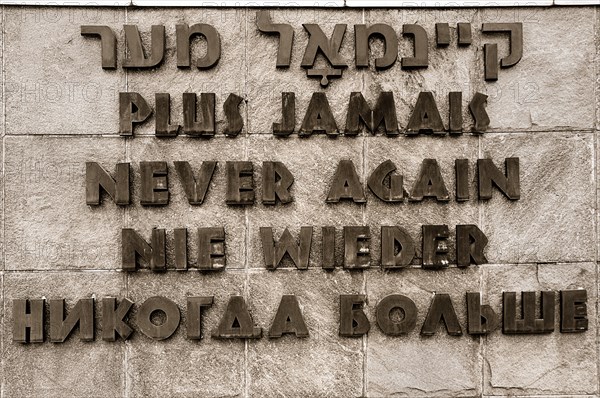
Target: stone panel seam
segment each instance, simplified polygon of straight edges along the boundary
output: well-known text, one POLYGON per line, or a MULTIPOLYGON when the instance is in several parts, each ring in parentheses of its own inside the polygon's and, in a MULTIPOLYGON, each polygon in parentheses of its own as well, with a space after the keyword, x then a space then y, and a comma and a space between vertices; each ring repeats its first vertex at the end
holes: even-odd
MULTIPOLYGON (((248 160, 249 156, 250 134, 250 124, 248 99, 249 59, 247 46, 248 42, 248 19, 250 18, 248 8, 244 8, 244 58, 245 62, 244 79, 245 114, 246 118, 246 133, 243 137, 244 143, 244 160, 248 160)), ((249 297, 250 276, 249 269, 249 261, 248 256, 250 244, 249 221, 249 210, 247 206, 244 209, 244 273, 244 296, 248 301, 249 297)), ((250 371, 248 363, 249 353, 249 341, 245 338, 244 343, 243 375, 242 380, 243 384, 242 389, 244 397, 248 398, 250 389, 250 371)))
MULTIPOLYGON (((600 243, 598 237, 598 187, 598 176, 597 172, 598 158, 598 109, 600 102, 598 88, 600 81, 598 76, 599 68, 599 56, 600 40, 598 31, 600 27, 598 23, 598 8, 594 7, 594 28, 595 46, 594 69, 596 80, 594 86, 594 92, 595 104, 594 111, 595 113, 594 122, 596 129, 594 136, 594 151, 592 171, 595 188, 594 230, 595 244, 596 248, 595 252, 596 256, 595 260, 595 275, 596 289, 598 289, 599 278, 598 253, 600 243)), ((596 316, 594 322, 596 329, 596 377, 597 381, 596 392, 600 394, 600 379, 597 374, 600 368, 600 332, 598 332, 598 316, 596 316)), ((600 300, 597 296, 595 305, 596 315, 600 307, 600 300)))
MULTIPOLYGON (((125 340, 124 349, 124 366, 123 370, 124 374, 123 398, 129 398, 129 395, 131 386, 131 382, 128 370, 128 362, 129 342, 125 340)), ((129 227, 130 219, 130 214, 129 207, 126 207, 123 212, 123 224, 127 227, 129 227)), ((125 139, 124 150, 126 162, 131 162, 130 157, 130 145, 129 140, 125 139)), ((129 296, 129 273, 125 273, 125 288, 127 296, 129 296)), ((124 72, 125 78, 125 92, 129 92, 128 79, 128 72, 126 68, 124 72)), ((124 8, 124 16, 125 24, 128 24, 128 9, 124 8)))
MULTIPOLYGON (((0 340, 0 352, 2 352, 0 363, 0 367, 2 374, 2 380, 0 386, 0 397, 4 398, 5 394, 5 358, 4 351, 5 353, 4 342, 4 335, 0 340)), ((0 327, 3 333, 5 329, 5 324, 6 304, 5 297, 4 276, 4 272, 0 271, 1 284, 2 294, 2 318, 0 322, 0 327)))
POLYGON ((2 92, 2 113, 3 117, 2 124, 2 130, 1 134, 3 137, 6 133, 6 98, 5 91, 6 87, 5 56, 6 58, 5 49, 5 25, 6 27, 5 18, 5 7, 6 6, 2 5, 2 27, 1 31, 2 49, 2 66, 1 64, 2 72, 2 88, 1 86, 2 92))

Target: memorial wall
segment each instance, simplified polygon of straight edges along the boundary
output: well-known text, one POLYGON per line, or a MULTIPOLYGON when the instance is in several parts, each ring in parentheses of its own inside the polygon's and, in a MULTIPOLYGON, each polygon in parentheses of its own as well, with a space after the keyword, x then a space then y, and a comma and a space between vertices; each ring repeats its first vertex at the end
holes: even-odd
POLYGON ((599 396, 598 372, 598 119, 599 18, 596 6, 441 8, 269 8, 90 7, 2 5, 2 117, 1 397, 300 397, 599 396))

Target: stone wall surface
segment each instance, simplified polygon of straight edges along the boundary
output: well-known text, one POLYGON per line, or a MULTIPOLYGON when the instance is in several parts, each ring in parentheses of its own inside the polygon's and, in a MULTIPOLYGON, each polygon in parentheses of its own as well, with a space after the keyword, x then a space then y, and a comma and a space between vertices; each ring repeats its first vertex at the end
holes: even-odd
MULTIPOLYGON (((597 7, 429 9, 269 9, 273 22, 292 24, 295 34, 290 68, 275 68, 278 38, 257 31, 255 8, 152 8, 24 7, 3 5, 2 9, 1 60, 1 158, 0 299, 1 397, 477 397, 514 396, 599 397, 598 260, 599 189, 598 168, 600 14, 597 7), (401 132, 406 127, 420 91, 432 92, 446 126, 449 118, 448 92, 462 91, 465 134, 392 136, 364 131, 357 136, 274 137, 271 124, 281 121, 281 92, 296 93, 296 129, 301 124, 313 92, 325 92, 338 127, 343 132, 351 92, 361 92, 371 106, 384 91, 393 91, 401 132), (135 128, 133 138, 119 136, 119 92, 138 92, 154 107, 154 93, 171 94, 171 122, 183 124, 182 92, 215 93, 217 134, 209 139, 187 137, 155 138, 155 115, 135 128), (476 292, 502 318, 502 292, 556 291, 555 329, 552 333, 515 335, 496 330, 482 337, 468 334, 466 292, 476 292), (80 298, 95 298, 95 340, 83 342, 77 327, 64 343, 21 343, 13 341, 13 299, 65 299, 68 314, 80 298), (450 197, 446 203, 432 199, 385 204, 367 188, 367 179, 379 164, 390 158, 404 177, 404 189, 410 193, 425 158, 436 159, 450 197), (350 66, 325 89, 299 65, 309 38, 301 24, 318 23, 329 37, 337 23, 348 25, 340 53, 350 66), (221 61, 212 69, 176 67, 175 25, 201 23, 214 25, 221 37, 221 61), (149 241, 153 227, 167 229, 167 272, 152 272, 146 265, 135 272, 122 271, 121 229, 132 228, 149 241), (277 270, 266 269, 259 228, 272 227, 278 239, 286 227, 295 238, 306 225, 314 228, 307 270, 298 270, 287 255, 277 270), (383 51, 382 41, 373 40, 369 68, 357 68, 354 63, 354 24, 389 23, 399 36, 399 59, 390 69, 376 71, 372 63, 383 51), (131 205, 119 206, 105 193, 101 206, 86 205, 86 162, 97 162, 113 175, 116 163, 131 163, 131 205), (126 53, 123 24, 137 25, 147 46, 152 25, 166 26, 166 52, 163 64, 151 69, 123 69, 126 53), (500 68, 497 82, 484 80, 484 43, 497 43, 499 58, 509 54, 508 35, 482 34, 483 22, 523 22, 523 57, 514 67, 500 68), (477 159, 490 158, 504 172, 504 158, 519 157, 520 200, 510 200, 495 187, 491 200, 478 200, 477 159), (181 325, 169 339, 157 341, 142 333, 136 319, 141 303, 152 296, 163 296, 177 303, 181 313, 181 325), (416 327, 404 336, 389 336, 376 324, 378 302, 395 293, 413 299, 418 311, 416 327), (262 339, 218 339, 211 336, 233 295, 244 296, 262 339), (414 239, 416 255, 408 269, 381 269, 381 226, 399 225, 414 239), (282 161, 294 177, 292 204, 263 205, 262 168, 265 161, 282 161), (226 205, 227 161, 252 161, 256 201, 251 207, 226 205), (474 223, 487 235, 486 263, 459 269, 456 264, 455 226, 474 223), (196 270, 198 227, 224 227, 226 268, 216 272, 196 270), (438 270, 422 269, 421 227, 426 224, 449 225, 449 267, 438 270), (204 204, 190 206, 173 162, 189 161, 195 171, 207 160, 218 161, 204 204), (140 205, 142 161, 167 161, 169 205, 158 207, 140 205), (128 340, 104 341, 101 299, 107 297, 127 298, 135 303, 127 319, 134 332, 128 340), (351 159, 365 191, 366 203, 325 203, 339 161, 351 159), (371 266, 363 270, 343 269, 343 226, 369 226, 371 266), (560 333, 560 290, 586 289, 588 329, 581 333, 560 333), (296 295, 310 336, 267 337, 283 295, 296 295), (449 294, 457 314, 463 335, 449 335, 442 323, 432 337, 419 334, 435 293, 449 294), (341 294, 366 294, 364 311, 371 325, 368 334, 357 338, 339 336, 341 294), (428 34, 429 64, 427 69, 402 70, 400 58, 413 53, 412 40, 401 35, 403 24, 421 24, 428 34), (100 40, 80 35, 81 25, 109 25, 117 35, 118 68, 101 69, 100 40), (188 340, 187 296, 214 296, 213 306, 202 311, 202 340, 188 340), (224 136, 227 120, 222 105, 231 92, 244 98, 240 106, 244 127, 236 138, 224 136), (477 91, 486 95, 490 126, 484 134, 471 133, 474 122, 467 106, 477 91), (190 270, 175 270, 173 229, 188 228, 190 270), (322 270, 322 228, 336 227, 336 270, 322 270), (469 201, 456 200, 455 159, 469 159, 469 201), (457 46, 457 23, 469 22, 473 29, 472 45, 457 46), (436 46, 435 23, 450 24, 450 46, 436 46)), ((191 51, 196 58, 206 50, 200 39, 191 51)))

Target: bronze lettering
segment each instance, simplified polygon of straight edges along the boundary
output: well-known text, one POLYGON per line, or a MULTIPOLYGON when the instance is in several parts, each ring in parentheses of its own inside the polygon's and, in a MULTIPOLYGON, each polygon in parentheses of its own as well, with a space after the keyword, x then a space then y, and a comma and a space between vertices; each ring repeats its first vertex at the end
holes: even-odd
POLYGON ((255 326, 250 313, 242 296, 231 296, 224 314, 217 328, 213 330, 212 334, 213 338, 225 338, 229 339, 236 338, 240 338, 244 339, 249 338, 260 338, 262 335, 262 329, 255 326))
POLYGON ((404 198, 403 180, 403 176, 398 174, 392 174, 396 169, 396 165, 389 159, 380 164, 371 174, 368 180, 368 186, 373 193, 380 199, 386 202, 402 202, 404 198), (385 181, 389 175, 389 187, 385 185, 385 181))
POLYGON ((162 271, 166 269, 166 247, 165 238, 166 234, 164 229, 158 229, 154 228, 152 231, 151 245, 146 242, 134 229, 123 228, 122 231, 122 270, 131 272, 136 271, 138 263, 138 256, 142 258, 152 271, 162 271))
POLYGON ((268 334, 269 338, 277 338, 282 337, 283 334, 295 334, 296 337, 309 337, 309 332, 306 325, 296 296, 294 295, 283 295, 280 302, 278 309, 268 334))
POLYGON ((377 304, 376 313, 377 324, 384 334, 392 336, 396 336, 406 334, 413 330, 416 324, 418 311, 414 302, 409 298, 403 295, 396 294, 386 296, 377 304), (397 317, 392 313, 398 313, 403 315, 401 319, 395 319, 401 317, 397 317))
POLYGON ((229 205, 250 205, 254 203, 255 194, 254 190, 253 169, 252 163, 247 161, 229 161, 226 163, 227 173, 227 184, 226 203, 229 205))
POLYGON ((140 204, 144 206, 148 206, 167 205, 169 201, 168 180, 168 173, 167 162, 153 161, 152 162, 142 161, 140 164, 141 188, 140 197, 140 204))
POLYGON ((520 187, 519 164, 519 158, 505 158, 506 176, 497 168, 492 159, 477 159, 478 170, 479 198, 482 200, 488 200, 492 198, 492 185, 495 185, 508 199, 515 200, 520 199, 520 187))
POLYGON ((294 177, 282 162, 263 162, 262 173, 263 194, 262 199, 262 203, 266 205, 275 205, 278 199, 283 204, 291 203, 293 198, 289 190, 294 181, 294 177))
POLYGON ((206 53, 204 57, 195 60, 194 63, 199 69, 208 69, 214 67, 219 61, 221 54, 220 41, 220 37, 217 31, 211 24, 195 24, 190 27, 186 24, 180 24, 176 25, 177 64, 179 68, 190 68, 190 40, 196 36, 203 36, 206 40, 206 53))
POLYGON ((370 231, 368 226, 344 226, 343 230, 344 238, 344 268, 349 269, 355 269, 368 268, 370 265, 370 250, 369 246, 370 236, 370 231))
POLYGON ((373 133, 376 133, 379 126, 383 125, 384 130, 387 135, 398 135, 399 131, 396 112, 396 108, 392 92, 381 92, 378 98, 374 110, 370 107, 360 92, 352 92, 350 98, 347 115, 345 131, 345 135, 356 135, 360 132, 361 122, 373 133))
POLYGON ((130 204, 130 167, 129 163, 118 163, 116 166, 116 177, 114 178, 96 162, 86 162, 86 204, 96 206, 101 205, 101 188, 114 200, 116 204, 122 206, 130 204))
POLYGON ((124 320, 134 303, 126 298, 122 299, 117 308, 116 298, 107 297, 102 299, 102 339, 105 341, 116 341, 117 334, 124 340, 128 339, 133 331, 133 330, 124 320))
POLYGON ((50 310, 50 341, 54 343, 63 343, 76 326, 79 325, 80 337, 81 341, 94 341, 94 300, 90 298, 78 300, 76 304, 70 311, 65 320, 64 316, 65 304, 65 299, 53 299, 49 300, 50 310))
POLYGON ((420 173, 411 191, 410 200, 413 201, 421 201, 425 197, 433 197, 440 201, 449 201, 449 196, 438 164, 435 159, 423 159, 420 173))
POLYGON ((369 53, 369 39, 373 36, 383 39, 384 45, 384 52, 383 56, 376 59, 375 64, 376 69, 386 69, 390 67, 396 62, 398 54, 398 40, 395 30, 390 26, 386 24, 375 24, 368 27, 363 24, 354 25, 355 35, 355 61, 356 67, 368 67, 369 53))
POLYGON ((230 93, 225 102, 223 106, 224 113, 228 123, 224 130, 224 134, 229 137, 234 137, 238 135, 242 131, 243 125, 243 119, 241 114, 239 110, 239 105, 243 102, 243 98, 235 94, 230 93))
POLYGON ((309 136, 316 132, 324 132, 329 136, 338 136, 338 128, 325 93, 321 92, 313 93, 307 110, 299 132, 299 136, 309 136))
POLYGON ((488 242, 488 240, 484 233, 475 225, 456 225, 456 261, 458 267, 466 267, 473 263, 474 264, 479 265, 486 264, 487 260, 483 252, 488 242))
POLYGON ((199 270, 221 270, 225 268, 226 257, 225 256, 225 232, 223 227, 213 227, 209 228, 198 228, 198 256, 197 265, 199 270))
POLYGON ((414 57, 403 57, 401 60, 401 66, 403 69, 422 68, 428 68, 428 38, 425 29, 419 25, 415 24, 403 24, 403 36, 412 36, 414 45, 414 57))
POLYGON ((142 333, 148 337, 157 340, 163 340, 169 338, 177 329, 180 323, 181 315, 177 304, 171 300, 167 298, 159 296, 153 296, 144 301, 138 310, 136 318, 137 325, 142 333), (162 312, 164 315, 164 321, 160 324, 156 324, 152 322, 152 315, 156 312, 162 312))
POLYGON ((448 250, 446 242, 445 242, 449 235, 448 226, 446 225, 423 225, 422 227, 423 243, 422 241, 423 268, 430 269, 438 269, 448 267, 449 262, 447 256, 448 250))
POLYGON ((277 242, 273 235, 273 229, 270 227, 261 227, 260 232, 265 263, 267 269, 276 269, 279 265, 286 253, 289 255, 297 269, 308 269, 310 250, 312 239, 313 227, 301 227, 300 236, 300 242, 296 244, 296 239, 294 239, 288 229, 286 228, 277 242))
POLYGON ((202 312, 204 308, 210 308, 213 304, 214 300, 214 296, 208 296, 204 297, 187 297, 187 338, 193 340, 198 340, 202 339, 202 312))
POLYGON ((215 119, 215 93, 201 93, 200 98, 200 105, 201 121, 197 121, 197 114, 196 110, 197 106, 197 97, 196 93, 183 93, 183 105, 184 127, 184 133, 191 136, 209 138, 215 135, 216 130, 215 119))
POLYGON ((276 24, 272 23, 268 10, 259 10, 256 14, 256 24, 259 31, 266 34, 275 34, 279 35, 279 39, 276 66, 278 68, 286 68, 290 66, 291 57, 294 33, 292 26, 288 24, 276 24))
POLYGON ((448 294, 439 293, 435 293, 430 307, 421 331, 421 335, 430 336, 435 334, 439 323, 443 320, 449 335, 458 336, 462 335, 462 331, 451 299, 448 294))
POLYGON ((204 161, 201 166, 199 178, 197 180, 191 166, 188 161, 175 161, 174 164, 176 171, 183 186, 188 202, 192 205, 201 205, 204 201, 217 164, 217 161, 204 161))
POLYGON ((560 300, 561 310, 560 331, 564 333, 583 332, 588 330, 587 305, 587 290, 580 289, 578 290, 568 290, 560 291, 560 300))
POLYGON ((139 31, 136 25, 124 25, 125 37, 128 52, 128 56, 123 62, 123 68, 150 68, 158 66, 164 60, 165 44, 165 27, 162 25, 152 25, 151 30, 151 45, 150 56, 146 59, 139 31))
POLYGON ((156 111, 155 116, 155 135, 158 137, 176 137, 182 127, 178 124, 171 124, 170 115, 170 95, 167 93, 156 93, 155 96, 156 111))
POLYGON ((555 302, 555 295, 553 291, 542 291, 540 301, 542 318, 536 319, 536 296, 535 292, 521 292, 521 299, 522 319, 517 319, 516 292, 503 292, 503 333, 508 334, 526 334, 549 333, 554 332, 554 324, 555 316, 554 312, 555 302))
POLYGON ((416 103, 408 124, 405 134, 411 135, 421 133, 427 133, 444 134, 444 126, 434 98, 432 92, 420 92, 416 103))
POLYGON ((481 295, 477 292, 468 292, 466 295, 467 302, 468 334, 473 335, 479 335, 488 334, 495 330, 498 327, 499 321, 498 317, 490 306, 481 304, 481 295))
POLYGON ((86 36, 99 37, 101 40, 101 58, 102 62, 101 64, 103 69, 117 69, 117 41, 116 36, 110 27, 101 25, 83 25, 81 28, 81 35, 86 36))
POLYGON ((40 343, 44 341, 44 299, 34 299, 30 300, 22 299, 15 299, 13 302, 13 342, 28 343, 40 343))
POLYGON ((355 295, 340 295, 340 318, 339 335, 346 337, 360 337, 368 333, 370 329, 370 323, 364 312, 363 308, 366 303, 366 295, 357 294, 355 295))
POLYGON ((139 93, 131 92, 119 92, 119 134, 122 136, 133 136, 133 123, 143 123, 152 113, 151 109, 144 98, 139 93))
POLYGON ((362 203, 366 202, 366 199, 363 186, 356 172, 354 164, 351 160, 341 160, 338 164, 326 201, 328 203, 336 203, 343 199, 351 199, 356 203, 362 203))
POLYGON ((388 269, 396 269, 409 267, 415 255, 415 249, 413 240, 407 232, 399 227, 395 226, 381 226, 381 260, 383 268, 388 269))
POLYGON ((272 126, 273 134, 277 136, 287 136, 291 134, 295 129, 295 93, 291 92, 282 92, 282 115, 281 122, 279 123, 274 122, 272 126))

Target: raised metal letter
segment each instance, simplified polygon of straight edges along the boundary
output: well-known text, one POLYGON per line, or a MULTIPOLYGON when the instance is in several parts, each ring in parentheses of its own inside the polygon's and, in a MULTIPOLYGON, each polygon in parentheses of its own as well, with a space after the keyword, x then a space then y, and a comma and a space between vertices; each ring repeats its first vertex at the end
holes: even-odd
POLYGON ((263 162, 262 173, 263 194, 262 199, 262 203, 266 205, 274 205, 277 199, 283 204, 291 203, 293 200, 289 190, 294 181, 294 177, 282 162, 263 162))
POLYGON ((516 200, 520 199, 520 187, 519 164, 519 158, 505 158, 506 176, 497 168, 492 159, 478 159, 477 163, 478 167, 479 198, 483 200, 488 200, 492 198, 492 185, 498 187, 503 194, 509 199, 516 200))
POLYGON ((246 304, 242 296, 231 296, 224 314, 217 328, 213 330, 212 335, 213 338, 260 338, 262 335, 262 329, 255 326, 246 304))
POLYGON ((347 135, 357 135, 360 131, 362 121, 372 133, 376 133, 379 126, 383 123, 383 129, 387 135, 395 135, 399 134, 395 103, 392 92, 381 92, 378 98, 374 110, 370 107, 360 92, 352 92, 350 98, 344 133, 347 135))
POLYGON ((187 297, 187 338, 193 340, 200 340, 202 337, 202 314, 203 308, 207 308, 212 306, 214 300, 214 296, 208 296, 204 297, 187 297))
POLYGON ((151 246, 133 229, 124 228, 122 231, 122 270, 131 272, 136 271, 138 262, 137 259, 138 255, 149 265, 151 270, 158 271, 166 270, 166 247, 165 238, 166 234, 164 229, 152 229, 151 246))
POLYGON ((40 343, 44 341, 44 299, 35 299, 31 300, 21 299, 15 299, 13 302, 13 342, 28 343, 40 343))
POLYGON ((54 343, 63 343, 76 326, 79 325, 80 337, 81 341, 94 341, 94 302, 93 298, 79 299, 76 304, 71 310, 66 319, 64 317, 65 299, 53 299, 49 300, 50 310, 50 341, 54 343))
POLYGON ((142 44, 140 34, 136 25, 124 25, 125 37, 129 56, 123 62, 123 68, 151 68, 159 65, 164 60, 165 40, 165 27, 162 25, 152 25, 151 30, 151 47, 150 56, 146 58, 142 44))
POLYGON ((340 320, 339 335, 346 337, 360 337, 367 333, 370 329, 370 323, 364 312, 363 308, 366 301, 366 295, 357 294, 355 295, 340 295, 340 320))
POLYGON ((310 250, 312 238, 313 227, 301 227, 300 236, 300 241, 298 244, 286 227, 279 240, 275 241, 273 234, 273 229, 270 227, 261 227, 260 232, 265 263, 267 269, 276 269, 286 253, 288 253, 297 269, 308 269, 310 250))
POLYGON ((340 199, 351 199, 356 203, 364 203, 366 200, 364 189, 360 181, 353 163, 351 160, 341 160, 338 165, 326 201, 328 203, 336 203, 340 201, 340 199))
POLYGON ((467 325, 468 334, 477 335, 487 334, 495 330, 499 324, 499 320, 497 315, 489 305, 481 305, 481 295, 477 292, 467 292, 466 296, 467 300, 467 309, 468 327, 467 325))
POLYGON ((420 173, 411 191, 411 195, 409 199, 412 201, 421 201, 425 197, 434 197, 439 201, 449 201, 449 195, 444 183, 438 163, 435 159, 423 159, 420 173))
POLYGON ((254 203, 255 192, 254 191, 253 166, 251 162, 247 161, 229 161, 226 163, 227 173, 227 184, 226 203, 229 205, 250 205, 254 203))
POLYGON ((128 205, 130 202, 130 192, 129 188, 130 178, 130 167, 129 163, 118 163, 116 166, 116 180, 96 162, 86 162, 86 204, 96 206, 101 204, 100 192, 100 188, 107 192, 110 197, 114 200, 117 205, 128 205))
POLYGON ((297 337, 309 337, 309 332, 307 328, 297 299, 295 295, 283 295, 280 302, 278 309, 268 334, 269 338, 278 338, 285 334, 289 334, 293 333, 297 337))
POLYGON ((409 298, 403 295, 396 294, 386 296, 377 304, 376 311, 376 317, 378 325, 385 335, 396 336, 408 333, 415 328, 418 310, 414 302, 409 298), (403 319, 394 319, 392 312, 397 309, 403 315, 403 319))
POLYGON ((560 331, 563 333, 582 332, 588 330, 587 305, 587 291, 582 289, 577 290, 570 290, 560 291, 561 311, 560 331))
POLYGON ((423 239, 422 244, 423 268, 428 269, 438 269, 448 267, 449 263, 447 256, 448 250, 447 245, 445 241, 449 235, 448 225, 422 225, 422 231, 423 239))
POLYGON ((159 296, 149 297, 139 308, 136 317, 136 322, 141 332, 145 335, 155 340, 163 340, 168 338, 175 332, 179 325, 181 317, 179 309, 176 303, 167 298, 159 296), (158 325, 152 322, 151 318, 153 313, 158 311, 163 312, 165 317, 164 322, 158 325))
POLYGON ((275 34, 279 35, 279 41, 276 64, 276 68, 286 68, 290 66, 294 31, 291 25, 287 24, 276 24, 272 23, 268 10, 258 10, 256 16, 256 23, 259 31, 266 34, 275 34))
POLYGON ((415 255, 415 249, 413 240, 408 233, 401 228, 396 226, 381 226, 381 260, 383 268, 388 269, 396 269, 409 267, 415 255))
POLYGON ((370 265, 370 250, 369 246, 370 236, 369 226, 344 226, 343 230, 344 240, 344 268, 353 269, 368 268, 370 265))
POLYGON ((117 40, 115 35, 111 28, 107 26, 97 25, 83 25, 81 28, 81 36, 98 36, 101 40, 101 49, 102 69, 117 69, 117 40))
POLYGON ((133 305, 133 302, 126 298, 122 299, 117 308, 116 298, 110 297, 102 298, 102 339, 105 341, 116 341, 117 333, 123 340, 127 340, 133 331, 133 329, 123 320, 127 315, 133 305))
POLYGON ((449 335, 459 336, 462 335, 462 330, 451 299, 449 294, 435 293, 430 307, 421 331, 421 335, 431 336, 435 334, 438 325, 441 320, 443 320, 449 335))
POLYGON ((382 38, 384 42, 385 48, 383 56, 375 60, 375 65, 376 69, 385 69, 390 67, 396 62, 398 54, 398 40, 395 30, 390 26, 386 24, 374 24, 367 28, 364 24, 354 25, 355 35, 355 59, 356 67, 368 67, 369 53, 369 37, 374 36, 382 38))
POLYGON ((190 27, 186 24, 176 24, 176 31, 177 57, 177 67, 184 68, 190 67, 190 39, 195 36, 204 36, 207 43, 205 56, 194 61, 195 65, 200 69, 207 69, 211 68, 217 64, 220 58, 221 53, 220 44, 220 38, 216 29, 211 25, 198 23, 200 24, 195 24, 190 27))
POLYGON ((338 136, 338 128, 325 93, 321 92, 314 92, 312 96, 299 132, 299 136, 309 136, 315 132, 324 132, 329 136, 338 136))
POLYGON ((199 270, 221 270, 225 268, 225 263, 226 259, 225 254, 225 232, 223 227, 212 227, 208 228, 198 228, 198 254, 197 265, 199 270))
POLYGON ((422 67, 427 68, 428 64, 428 38, 425 29, 419 25, 415 24, 405 24, 403 27, 403 36, 412 36, 414 39, 414 57, 403 57, 401 60, 401 67, 405 69, 422 67))
POLYGON ((201 93, 200 98, 200 103, 201 121, 197 121, 196 104, 196 93, 183 93, 184 132, 188 135, 196 137, 213 137, 216 131, 215 122, 215 93, 201 93))
POLYGON ((133 136, 133 123, 142 123, 151 115, 152 111, 143 97, 139 93, 131 92, 119 92, 119 115, 120 119, 119 126, 119 134, 122 136, 133 136))

